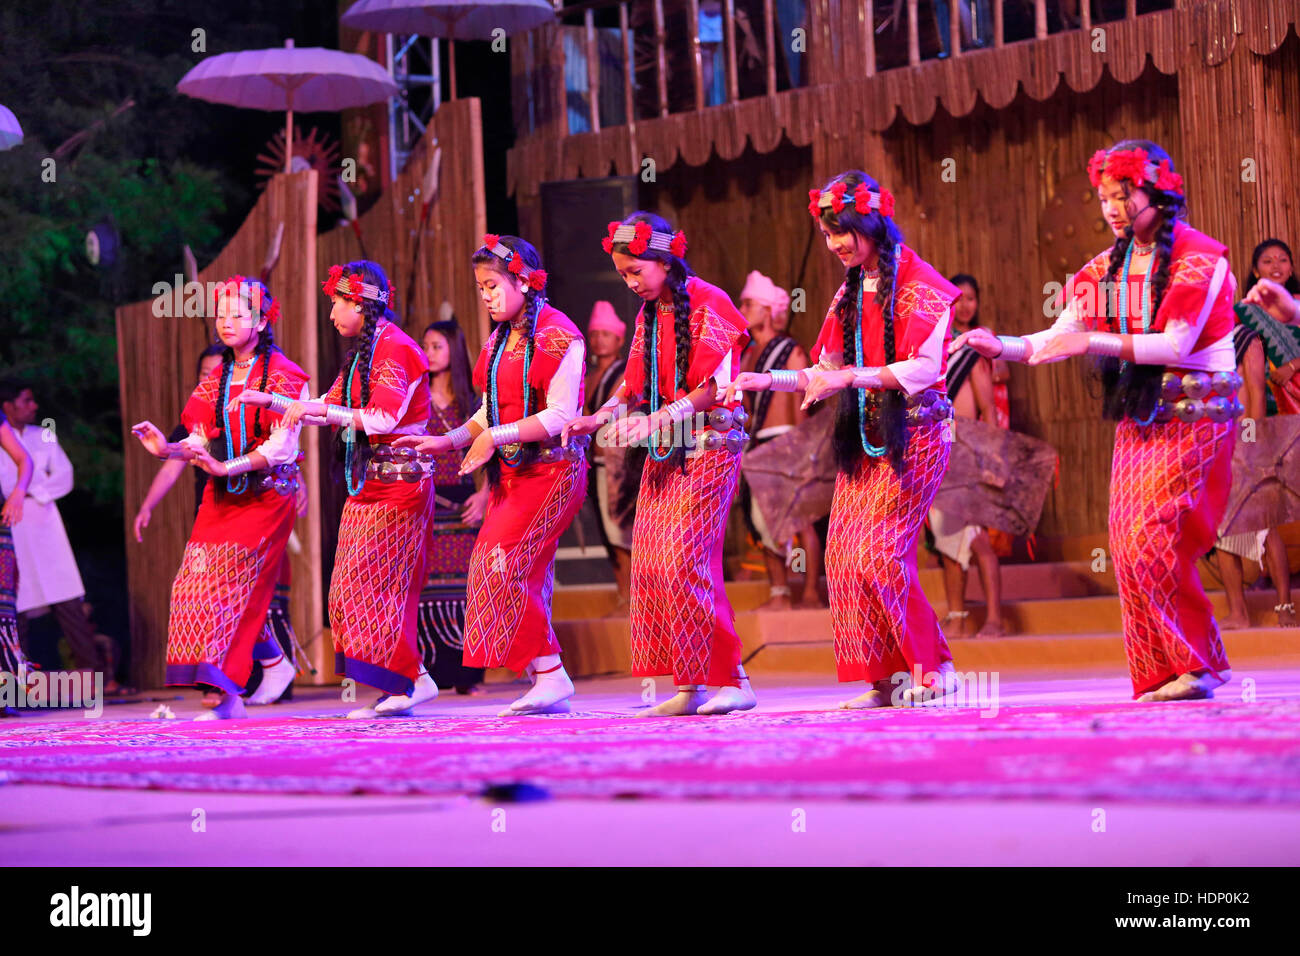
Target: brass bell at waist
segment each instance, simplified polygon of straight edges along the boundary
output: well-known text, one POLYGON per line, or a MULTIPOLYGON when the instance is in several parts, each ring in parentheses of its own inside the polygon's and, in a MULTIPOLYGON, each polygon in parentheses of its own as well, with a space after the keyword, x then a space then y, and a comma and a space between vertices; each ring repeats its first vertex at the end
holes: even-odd
POLYGON ((393 451, 392 446, 385 444, 379 444, 373 448, 373 459, 380 462, 386 462, 392 460, 393 451))

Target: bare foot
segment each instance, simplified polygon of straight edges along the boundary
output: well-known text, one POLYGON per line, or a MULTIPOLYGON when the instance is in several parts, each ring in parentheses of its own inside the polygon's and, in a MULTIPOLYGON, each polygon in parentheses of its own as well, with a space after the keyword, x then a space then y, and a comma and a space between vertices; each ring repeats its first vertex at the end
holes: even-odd
POLYGON ((957 638, 967 637, 969 611, 955 612, 950 611, 940 622, 941 628, 946 636, 957 638))
POLYGON ((773 589, 768 600, 756 608, 757 611, 786 611, 791 609, 792 607, 788 589, 783 592, 779 592, 778 589, 773 589))
POLYGON ((870 709, 891 706, 891 696, 893 688, 892 680, 876 681, 864 694, 839 704, 840 709, 870 709))
POLYGON ((723 714, 751 709, 756 706, 756 696, 751 688, 747 677, 740 677, 740 687, 726 686, 721 687, 717 694, 698 707, 697 714, 723 714))
POLYGON ((672 697, 661 703, 638 713, 636 717, 653 717, 693 715, 697 713, 700 706, 706 702, 707 698, 705 690, 694 690, 680 691, 672 697))
POLYGON ((1219 678, 1204 672, 1198 673, 1192 672, 1179 675, 1153 691, 1141 695, 1138 700, 1144 702, 1157 702, 1183 700, 1209 699, 1214 697, 1214 689, 1225 683, 1231 672, 1221 672, 1219 678))
POLYGON ((629 616, 630 604, 625 600, 621 598, 617 604, 604 616, 608 618, 626 618, 629 616))
POLYGON ((247 716, 242 698, 237 694, 218 694, 220 699, 216 707, 200 714, 193 719, 197 721, 204 721, 230 719, 241 719, 247 716))
POLYGON ((1224 631, 1229 630, 1237 630, 1247 628, 1251 625, 1248 617, 1236 615, 1229 615, 1228 617, 1219 622, 1219 628, 1224 631))
POLYGON ((975 636, 978 639, 1004 637, 1007 633, 1005 626, 1000 619, 992 619, 986 621, 975 636))
POLYGON ((939 666, 936 682, 928 686, 909 686, 903 691, 902 698, 903 706, 916 706, 922 703, 934 700, 955 692, 958 685, 954 666, 950 661, 939 666))
POLYGON ((805 610, 824 610, 829 606, 817 595, 803 598, 795 608, 805 610))
POLYGON ((1293 603, 1288 603, 1275 606, 1275 610, 1277 614, 1277 622, 1279 627, 1292 628, 1297 626, 1297 620, 1295 611, 1295 607, 1293 603))

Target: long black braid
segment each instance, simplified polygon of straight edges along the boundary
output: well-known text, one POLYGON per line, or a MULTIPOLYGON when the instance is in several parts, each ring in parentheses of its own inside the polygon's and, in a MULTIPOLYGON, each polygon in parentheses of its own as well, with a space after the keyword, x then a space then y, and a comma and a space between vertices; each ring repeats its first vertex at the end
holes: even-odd
MULTIPOLYGON (((521 331, 526 343, 533 342, 540 313, 546 303, 545 288, 538 290, 526 285, 524 293, 523 324, 521 331)), ((531 270, 543 269, 540 256, 532 245, 520 237, 504 235, 498 237, 501 244, 505 246, 531 270)), ((508 278, 515 278, 509 271, 507 263, 486 247, 482 247, 470 257, 473 265, 486 264, 508 278)), ((502 323, 498 328, 488 360, 487 373, 490 380, 490 370, 506 347, 511 331, 509 323, 502 323)), ((517 465, 521 467, 534 463, 541 454, 541 442, 526 442, 522 444, 517 465)), ((501 463, 498 455, 492 455, 485 467, 486 478, 492 487, 500 483, 501 463)), ((544 405, 544 394, 525 381, 523 387, 527 390, 529 407, 534 413, 544 405)), ((499 421, 499 411, 489 386, 485 392, 489 422, 499 421)))
MULTIPOLYGON (((253 368, 261 361, 262 369, 258 391, 265 392, 269 378, 270 353, 276 348, 271 322, 258 332, 258 343, 254 351, 253 368)), ((260 305, 256 318, 260 318, 270 311, 274 301, 264 284, 243 278, 241 284, 251 285, 260 305)), ((226 395, 233 377, 234 351, 227 347, 222 350, 222 375, 219 395, 226 395)), ((244 454, 247 450, 234 448, 235 436, 225 433, 224 416, 218 410, 218 420, 221 424, 228 460, 244 454)), ((258 406, 254 417, 253 440, 262 439, 262 407, 258 406)), ((228 490, 228 479, 223 477, 218 487, 223 492, 228 490)))
MULTIPOLYGON (((663 250, 647 249, 639 254, 632 253, 624 242, 613 245, 613 251, 660 263, 667 270, 666 282, 672 294, 674 319, 675 379, 672 384, 660 381, 660 394, 657 398, 661 407, 674 402, 677 390, 689 390, 688 375, 690 360, 691 331, 690 324, 691 308, 687 282, 695 274, 686 259, 663 250)), ((645 324, 643 366, 647 402, 652 375, 658 356, 650 348, 652 332, 657 338, 663 333, 659 326, 659 302, 644 304, 643 319, 645 324)), ((624 225, 634 225, 640 222, 648 223, 654 232, 673 234, 674 230, 668 221, 653 213, 638 210, 623 220, 624 225)), ((640 470, 648 454, 648 446, 638 446, 628 452, 628 469, 640 470)), ((685 443, 677 443, 667 461, 668 466, 686 469, 685 443)))
MULTIPOLYGON (((894 307, 894 291, 897 268, 895 246, 902 243, 902 235, 892 219, 875 210, 859 214, 854 207, 852 197, 857 185, 864 183, 872 191, 880 192, 880 186, 862 171, 852 170, 832 178, 823 191, 840 181, 846 184, 846 204, 839 214, 829 207, 822 212, 821 221, 834 235, 852 231, 858 238, 870 240, 877 247, 878 281, 874 301, 881 309, 884 323, 883 340, 886 365, 897 361, 894 307)), ((848 387, 838 397, 833 443, 838 467, 849 474, 855 474, 865 457, 859 430, 860 415, 858 389, 848 387)), ((873 421, 888 452, 888 459, 894 470, 901 473, 908 440, 905 397, 898 389, 886 389, 880 401, 879 411, 867 425, 869 437, 873 421)), ((862 266, 853 266, 846 273, 845 292, 835 308, 840 321, 845 366, 859 365, 866 357, 856 355, 856 336, 858 325, 863 319, 858 313, 858 298, 864 279, 862 266)))
MULTIPOLYGON (((1114 357, 1103 357, 1096 362, 1103 389, 1103 416, 1117 421, 1127 417, 1145 421, 1150 417, 1159 399, 1165 366, 1124 362, 1114 357)), ((1160 190, 1149 184, 1141 187, 1158 211, 1159 219, 1155 234, 1155 263, 1151 283, 1151 315, 1154 319, 1168 286, 1172 257, 1173 237, 1176 221, 1186 215, 1185 199, 1176 193, 1160 190)), ((1131 222, 1112 247, 1102 289, 1117 291, 1117 283, 1127 251, 1134 240, 1131 222)), ((1128 140, 1116 144, 1111 150, 1141 148, 1147 151, 1150 162, 1157 163, 1170 158, 1162 148, 1148 141, 1128 140)), ((1118 297, 1108 293, 1099 297, 1105 302, 1105 316, 1114 320, 1118 332, 1118 297)), ((1142 334, 1140 322, 1130 322, 1129 332, 1135 335, 1142 334)), ((1129 313, 1141 316, 1140 307, 1135 311, 1130 296, 1129 313)), ((1130 194, 1131 185, 1125 182, 1125 198, 1130 194)))
MULTIPOLYGON (((353 360, 357 358, 357 375, 360 386, 360 395, 352 395, 354 404, 349 407, 364 409, 369 403, 371 390, 370 377, 376 331, 381 320, 397 323, 397 317, 386 304, 367 298, 359 303, 363 317, 363 325, 351 348, 342 360, 341 373, 344 377, 340 402, 348 396, 349 376, 353 360)), ((343 266, 344 277, 359 273, 365 282, 385 291, 391 289, 386 273, 379 264, 366 260, 358 260, 343 266)), ((373 449, 364 429, 357 429, 354 437, 354 460, 350 463, 354 475, 361 474, 372 456, 373 449)), ((347 444, 344 439, 345 429, 336 429, 335 439, 336 459, 341 464, 346 464, 347 444)))

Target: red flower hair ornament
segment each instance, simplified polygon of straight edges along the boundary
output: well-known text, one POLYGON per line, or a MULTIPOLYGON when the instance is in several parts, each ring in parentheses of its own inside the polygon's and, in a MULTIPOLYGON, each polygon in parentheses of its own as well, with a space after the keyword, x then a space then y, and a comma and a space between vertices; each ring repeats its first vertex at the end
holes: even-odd
POLYGON ((390 306, 395 292, 390 282, 388 289, 382 290, 377 286, 365 282, 364 277, 358 273, 352 273, 345 277, 343 273, 343 266, 333 265, 329 268, 327 280, 321 286, 326 295, 332 297, 336 295, 359 304, 366 299, 390 306))
POLYGON ((1118 150, 1099 150, 1092 155, 1087 168, 1090 181, 1094 188, 1098 188, 1103 177, 1129 182, 1137 188, 1148 185, 1162 191, 1172 193, 1183 196, 1183 178, 1173 170, 1169 159, 1161 159, 1158 164, 1151 162, 1147 151, 1139 147, 1118 150))
POLYGON ((485 234, 482 241, 483 247, 497 257, 505 262, 509 273, 523 280, 530 289, 540 292, 544 289, 547 281, 547 273, 540 269, 530 269, 518 255, 500 241, 500 236, 496 234, 485 234))
MULTIPOLYGON (((853 189, 852 200, 855 211, 864 215, 875 209, 888 218, 893 216, 895 207, 894 196, 886 189, 882 189, 878 192, 873 191, 863 182, 853 189)), ((847 190, 847 184, 842 181, 834 183, 827 191, 816 189, 809 190, 809 213, 815 219, 819 219, 823 212, 829 209, 838 215, 847 205, 844 197, 847 190)))
POLYGON ((237 295, 248 305, 252 313, 274 325, 280 317, 280 309, 278 301, 273 297, 263 283, 258 280, 236 274, 218 285, 216 291, 218 297, 229 294, 237 295))
POLYGON ((669 253, 678 258, 684 258, 688 248, 688 242, 684 231, 680 230, 673 233, 655 231, 649 223, 643 221, 632 224, 623 224, 615 221, 607 224, 607 236, 602 238, 602 247, 608 255, 613 253, 615 245, 626 244, 629 254, 640 257, 649 249, 669 253))

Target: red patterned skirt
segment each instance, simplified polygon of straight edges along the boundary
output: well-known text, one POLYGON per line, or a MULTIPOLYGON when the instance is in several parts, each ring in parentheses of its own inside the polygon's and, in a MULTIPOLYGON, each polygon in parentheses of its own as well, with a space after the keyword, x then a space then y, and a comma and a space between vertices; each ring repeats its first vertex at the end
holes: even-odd
POLYGON ((952 658, 935 614, 920 587, 916 558, 916 545, 926 517, 946 471, 951 446, 944 438, 945 423, 937 423, 911 428, 902 474, 896 473, 886 459, 865 459, 854 477, 841 472, 837 477, 825 553, 838 680, 878 682, 919 669, 925 682, 952 658))
POLYGON ((1206 669, 1216 674, 1230 667, 1210 603, 1204 592, 1196 566, 1198 559, 1213 546, 1230 490, 1234 424, 1201 420, 1190 424, 1175 420, 1142 428, 1127 418, 1117 426, 1112 468, 1109 519, 1110 540, 1121 605, 1125 646, 1135 698, 1188 671, 1206 669))
POLYGON ((535 657, 559 653, 560 647, 550 622, 555 555, 559 538, 577 514, 586 495, 587 462, 584 458, 576 462, 562 461, 516 468, 503 463, 500 481, 493 490, 483 522, 477 537, 469 565, 463 660, 465 667, 505 667, 521 673, 535 657))
POLYGON ((214 480, 207 483, 195 523, 172 587, 166 663, 167 685, 206 684, 234 694, 242 693, 252 670, 254 647, 262 637, 296 510, 294 498, 272 490, 241 494, 217 493, 214 480))
POLYGON ((417 483, 386 483, 367 477, 359 495, 349 497, 343 509, 328 602, 330 625, 335 647, 335 672, 393 695, 412 693, 421 662, 417 639, 418 598, 425 579, 427 527, 434 503, 434 483, 426 477, 417 483))
POLYGON ((685 472, 678 466, 647 459, 642 477, 633 532, 630 612, 632 674, 639 676, 672 675, 678 685, 739 686, 737 670, 741 662, 741 643, 735 631, 733 610, 726 595, 722 562, 726 523, 740 473, 740 455, 723 448, 687 455, 685 472))

